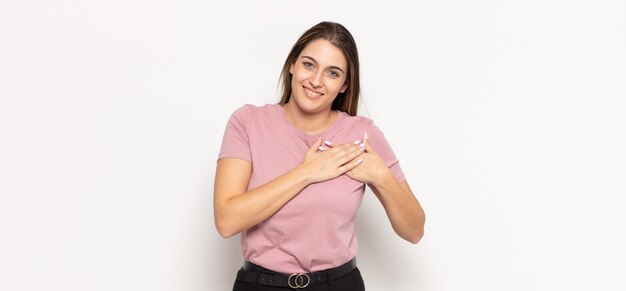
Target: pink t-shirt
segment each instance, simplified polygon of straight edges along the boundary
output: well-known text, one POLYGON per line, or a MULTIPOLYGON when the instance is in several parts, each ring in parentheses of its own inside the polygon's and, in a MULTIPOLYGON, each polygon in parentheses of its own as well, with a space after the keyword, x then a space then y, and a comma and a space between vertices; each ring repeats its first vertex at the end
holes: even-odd
MULTIPOLYGON (((278 272, 287 273, 312 272, 340 266, 356 256, 358 246, 354 228, 354 221, 357 210, 362 200, 365 188, 363 183, 353 179, 344 174, 333 179, 309 185, 268 219, 243 232, 241 236, 241 245, 244 258, 256 264, 278 272)), ((268 104, 263 106, 246 105, 238 109, 231 115, 225 131, 219 158, 240 158, 251 162, 253 167, 248 190, 254 189, 291 170, 301 163, 307 150, 319 136, 336 143, 344 143, 362 139, 364 132, 367 132, 370 144, 390 168, 396 179, 400 182, 405 180, 403 173, 393 152, 382 133, 369 118, 358 116, 350 116, 343 112, 339 112, 336 121, 323 132, 317 135, 309 135, 299 130, 287 120, 282 106, 275 104, 268 104)))

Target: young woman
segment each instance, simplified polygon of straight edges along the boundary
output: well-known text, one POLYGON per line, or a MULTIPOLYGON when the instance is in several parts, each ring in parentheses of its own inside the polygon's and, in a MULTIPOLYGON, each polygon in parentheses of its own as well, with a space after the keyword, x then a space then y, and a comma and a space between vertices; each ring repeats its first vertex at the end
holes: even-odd
POLYGON ((340 24, 322 21, 304 33, 292 48, 282 69, 283 94, 280 103, 261 106, 245 105, 234 112, 228 122, 217 164, 214 194, 215 221, 219 233, 226 238, 240 233, 244 264, 237 274, 233 290, 272 290, 299 289, 322 290, 364 290, 364 284, 356 264, 357 241, 354 228, 355 215, 364 195, 365 183, 369 186, 383 205, 394 230, 399 236, 412 243, 417 243, 422 238, 425 216, 421 206, 413 194, 393 152, 380 130, 368 118, 356 116, 360 91, 359 78, 359 63, 356 45, 350 33, 340 24))

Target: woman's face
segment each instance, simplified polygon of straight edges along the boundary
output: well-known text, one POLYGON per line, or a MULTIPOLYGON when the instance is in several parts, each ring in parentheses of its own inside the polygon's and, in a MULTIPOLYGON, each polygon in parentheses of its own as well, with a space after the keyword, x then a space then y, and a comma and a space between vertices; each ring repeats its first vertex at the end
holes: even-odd
POLYGON ((291 85, 292 87, 292 94, 290 100, 303 111, 309 113, 315 113, 330 110, 332 103, 338 94, 344 92, 347 87, 346 79, 347 67, 347 62, 341 50, 326 40, 322 39, 318 39, 309 43, 300 54, 294 64, 291 65, 290 70, 292 77, 291 85))

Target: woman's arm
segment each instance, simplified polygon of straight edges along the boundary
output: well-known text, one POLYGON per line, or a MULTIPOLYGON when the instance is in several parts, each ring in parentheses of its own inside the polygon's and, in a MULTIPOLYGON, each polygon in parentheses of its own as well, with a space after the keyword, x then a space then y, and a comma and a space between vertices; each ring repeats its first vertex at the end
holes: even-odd
POLYGON ((407 182, 398 183, 390 170, 389 173, 375 183, 368 184, 383 206, 395 232, 404 239, 414 244, 418 243, 424 234, 425 214, 420 204, 412 192, 407 182))
POLYGON ((214 213, 217 230, 223 238, 228 238, 265 220, 273 214, 291 199, 308 184, 306 176, 299 167, 255 189, 246 192, 252 169, 252 162, 235 158, 223 158, 218 161, 216 173, 214 192, 214 213))
POLYGON ((296 168, 254 189, 247 191, 253 165, 248 161, 235 158, 223 158, 218 161, 214 189, 214 209, 215 221, 218 232, 225 238, 230 237, 247 229, 265 220, 275 213, 309 184, 327 180, 338 176, 361 164, 358 158, 363 152, 362 148, 353 144, 344 144, 328 150, 317 152, 323 139, 319 138, 306 153, 303 162, 296 168))
POLYGON ((368 139, 364 138, 366 151, 361 157, 363 160, 362 164, 347 173, 350 177, 368 184, 383 206, 395 232, 404 239, 416 245, 424 234, 425 214, 420 204, 412 192, 406 181, 399 183, 394 176, 383 160, 374 150, 370 145, 368 139))

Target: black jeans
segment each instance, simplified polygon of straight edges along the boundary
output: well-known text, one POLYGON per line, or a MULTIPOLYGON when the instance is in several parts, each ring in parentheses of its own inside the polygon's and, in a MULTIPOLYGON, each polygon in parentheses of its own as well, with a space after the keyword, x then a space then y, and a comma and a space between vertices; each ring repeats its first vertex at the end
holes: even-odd
POLYGON ((341 291, 365 291, 364 282, 360 272, 357 267, 344 276, 335 279, 321 285, 302 289, 292 289, 289 287, 278 287, 266 286, 254 283, 236 280, 234 284, 233 291, 278 291, 297 290, 320 291, 326 290, 341 291))

